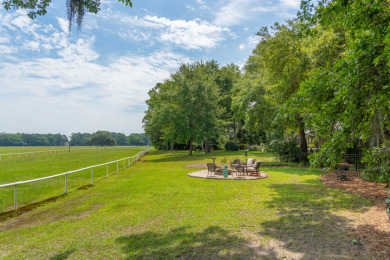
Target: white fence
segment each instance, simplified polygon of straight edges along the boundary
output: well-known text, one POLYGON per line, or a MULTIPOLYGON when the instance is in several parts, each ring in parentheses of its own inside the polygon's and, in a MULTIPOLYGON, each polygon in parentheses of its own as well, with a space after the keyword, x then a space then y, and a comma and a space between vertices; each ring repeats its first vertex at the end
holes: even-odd
POLYGON ((17 211, 17 189, 18 185, 21 185, 29 183, 41 181, 62 176, 65 176, 65 189, 64 194, 67 194, 68 180, 68 175, 73 173, 78 172, 89 169, 91 169, 91 184, 93 184, 93 170, 94 168, 106 165, 106 177, 108 177, 108 165, 111 164, 116 163, 116 171, 118 174, 119 168, 119 162, 123 162, 123 169, 127 168, 126 167, 126 162, 128 166, 129 167, 134 164, 144 155, 152 148, 150 147, 140 152, 136 155, 134 156, 121 159, 114 161, 109 162, 102 164, 91 166, 84 168, 71 171, 46 177, 35 179, 24 181, 12 183, 0 185, 0 188, 14 186, 14 211, 17 211))
POLYGON ((23 157, 27 157, 31 154, 33 158, 35 155, 39 155, 44 154, 44 155, 48 154, 67 153, 65 152, 82 151, 93 150, 106 149, 119 148, 136 147, 134 146, 114 146, 112 147, 100 147, 102 148, 96 147, 91 148, 73 149, 51 150, 39 151, 32 151, 30 152, 16 153, 0 154, 0 160, 4 159, 5 158, 15 158, 15 157, 19 158, 23 157))

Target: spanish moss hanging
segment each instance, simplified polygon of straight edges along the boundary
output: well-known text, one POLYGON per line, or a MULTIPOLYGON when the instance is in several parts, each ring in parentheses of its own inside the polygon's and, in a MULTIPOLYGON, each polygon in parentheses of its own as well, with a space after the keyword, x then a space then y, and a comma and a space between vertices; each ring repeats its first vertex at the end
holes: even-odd
POLYGON ((69 26, 69 34, 71 29, 72 24, 76 17, 77 25, 77 31, 80 32, 84 16, 85 12, 84 1, 82 0, 67 0, 67 7, 69 26))

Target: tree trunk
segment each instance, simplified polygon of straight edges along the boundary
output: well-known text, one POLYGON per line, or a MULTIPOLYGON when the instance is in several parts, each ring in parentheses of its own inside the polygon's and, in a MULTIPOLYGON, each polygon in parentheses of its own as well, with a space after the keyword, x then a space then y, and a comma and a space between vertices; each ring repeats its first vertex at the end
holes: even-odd
POLYGON ((233 123, 233 132, 234 134, 233 139, 235 143, 237 143, 236 140, 236 124, 234 120, 233 123))
POLYGON ((300 145, 301 150, 303 153, 307 153, 307 145, 305 133, 304 123, 302 117, 299 115, 297 115, 296 118, 298 122, 299 127, 300 145))
POLYGON ((210 153, 209 143, 207 138, 205 138, 205 153, 210 153))
POLYGON ((171 152, 173 152, 174 147, 174 143, 172 141, 171 146, 171 152))
POLYGON ((189 143, 190 147, 189 151, 189 155, 192 156, 193 146, 192 138, 189 143))

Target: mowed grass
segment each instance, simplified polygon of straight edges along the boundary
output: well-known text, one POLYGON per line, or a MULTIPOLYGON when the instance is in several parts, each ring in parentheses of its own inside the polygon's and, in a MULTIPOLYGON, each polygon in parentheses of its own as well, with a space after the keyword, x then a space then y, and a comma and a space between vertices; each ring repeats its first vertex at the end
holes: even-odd
MULTIPOLYGON (((351 236, 346 233, 354 216, 372 204, 368 200, 344 191, 325 188, 320 181, 321 171, 312 171, 296 168, 261 168, 270 178, 253 181, 211 180, 186 177, 187 173, 198 169, 183 168, 188 164, 210 161, 210 155, 196 154, 191 157, 185 152, 174 152, 152 151, 133 167, 127 169, 86 190, 76 190, 61 198, 17 217, 0 222, 0 258, 7 259, 218 259, 279 259, 285 256, 299 258, 321 259, 330 258, 357 259, 353 255, 354 245, 350 244, 351 236)), ((219 161, 221 156, 234 157, 231 153, 219 152, 214 154, 219 161)), ((255 157, 261 158, 263 154, 259 153, 255 157)))
MULTIPOLYGON (((70 150, 68 146, 12 146, 10 147, 4 146, 0 148, 0 160, 16 159, 30 157, 34 157, 44 155, 52 155, 60 153, 72 152, 82 152, 85 150, 96 150, 113 149, 113 147, 108 147, 86 146, 70 146, 70 150)), ((114 147, 114 149, 123 148, 127 149, 129 147, 123 146, 118 147, 114 147)))
MULTIPOLYGON (((39 151, 58 150, 67 150, 68 148, 68 146, 1 146, 0 149, 0 154, 17 153, 30 152, 35 151, 39 151)), ((90 147, 80 147, 82 146, 78 147, 79 148, 92 148, 90 147)), ((76 146, 75 149, 77 149, 77 148, 76 146)))
MULTIPOLYGON (((133 156, 147 147, 127 147, 125 148, 116 148, 62 153, 56 154, 49 154, 25 158, 18 158, 0 161, 0 184, 4 184, 44 177, 95 165, 133 156)), ((65 176, 55 178, 33 183, 25 184, 18 186, 18 205, 22 206, 55 196, 63 194, 64 190, 65 176)), ((91 169, 79 172, 68 175, 68 190, 72 190, 91 183, 91 169)), ((6 211, 11 209, 13 204, 13 187, 7 187, 5 188, 0 188, 0 212, 6 211)), ((100 180, 106 176, 106 166, 94 168, 93 173, 94 181, 100 180)), ((109 174, 116 172, 117 165, 112 163, 109 167, 109 174)), ((119 162, 119 167, 120 171, 124 167, 123 162, 119 162)), ((128 167, 128 160, 126 164, 128 167)))

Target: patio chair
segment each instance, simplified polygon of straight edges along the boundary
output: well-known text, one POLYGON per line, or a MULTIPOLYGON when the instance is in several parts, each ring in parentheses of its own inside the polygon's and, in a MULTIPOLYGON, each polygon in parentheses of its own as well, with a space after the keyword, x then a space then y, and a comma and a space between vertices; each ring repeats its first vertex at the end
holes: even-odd
POLYGON ((240 176, 244 176, 246 172, 247 166, 246 164, 240 164, 235 167, 236 172, 236 176, 238 177, 240 176))
POLYGON ((259 169, 261 165, 262 162, 260 161, 256 161, 253 166, 248 166, 246 170, 246 172, 251 174, 255 174, 259 175, 260 174, 260 170, 259 169))
POLYGON ((218 167, 217 168, 216 164, 212 163, 207 163, 208 172, 208 176, 207 174, 208 177, 210 173, 213 173, 215 175, 217 171, 218 167))
POLYGON ((252 158, 248 158, 247 163, 248 166, 253 166, 256 160, 257 159, 252 158))
POLYGON ((231 168, 236 168, 236 167, 241 165, 241 160, 240 159, 236 159, 234 160, 229 164, 231 164, 231 168))

